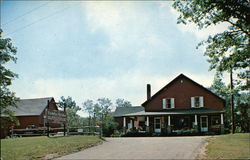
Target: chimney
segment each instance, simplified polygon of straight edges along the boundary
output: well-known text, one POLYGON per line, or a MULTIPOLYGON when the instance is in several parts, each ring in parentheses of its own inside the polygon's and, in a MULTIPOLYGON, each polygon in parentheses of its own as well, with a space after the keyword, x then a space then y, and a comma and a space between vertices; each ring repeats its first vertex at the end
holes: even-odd
POLYGON ((151 88, 150 84, 147 84, 147 99, 148 101, 151 97, 151 88))

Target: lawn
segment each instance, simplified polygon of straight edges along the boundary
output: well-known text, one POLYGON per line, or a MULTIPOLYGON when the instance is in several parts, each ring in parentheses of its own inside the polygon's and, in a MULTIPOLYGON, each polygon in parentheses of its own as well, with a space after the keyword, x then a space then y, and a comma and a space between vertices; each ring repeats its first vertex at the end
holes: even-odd
POLYGON ((83 149, 95 145, 100 142, 101 142, 101 139, 96 136, 78 136, 56 137, 50 137, 50 138, 43 136, 39 137, 33 137, 21 138, 5 139, 1 140, 1 155, 3 159, 3 160, 18 159, 32 159, 43 158, 50 159, 54 157, 58 157, 66 154, 82 150, 83 149))
POLYGON ((248 133, 239 133, 237 134, 232 134, 216 136, 212 138, 211 138, 207 146, 206 154, 206 158, 209 159, 249 159, 250 157, 250 134, 248 133))

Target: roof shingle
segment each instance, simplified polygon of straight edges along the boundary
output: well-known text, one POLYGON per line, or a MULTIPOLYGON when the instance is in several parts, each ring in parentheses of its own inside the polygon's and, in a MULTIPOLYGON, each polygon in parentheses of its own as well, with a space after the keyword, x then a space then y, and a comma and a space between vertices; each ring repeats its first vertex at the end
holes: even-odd
POLYGON ((44 110, 47 106, 48 102, 48 100, 50 101, 54 98, 52 97, 48 97, 44 98, 28 99, 22 99, 16 103, 17 108, 12 106, 9 108, 15 112, 14 116, 31 116, 40 115, 44 110))
POLYGON ((113 114, 114 117, 120 117, 124 115, 138 112, 143 111, 144 111, 144 107, 140 106, 134 106, 130 107, 117 107, 114 113, 113 114))

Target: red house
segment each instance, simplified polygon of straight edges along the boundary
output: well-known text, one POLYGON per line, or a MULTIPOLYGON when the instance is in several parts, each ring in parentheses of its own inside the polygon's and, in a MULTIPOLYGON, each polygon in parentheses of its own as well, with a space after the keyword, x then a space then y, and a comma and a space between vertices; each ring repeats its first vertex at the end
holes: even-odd
POLYGON ((122 107, 116 108, 114 115, 115 119, 124 130, 126 132, 129 130, 137 130, 140 132, 147 132, 166 135, 176 134, 188 132, 197 133, 204 133, 208 132, 217 133, 224 133, 224 112, 225 101, 221 98, 206 88, 199 84, 182 74, 181 74, 161 89, 151 97, 151 89, 149 83, 147 86, 147 99, 141 106, 131 107, 122 107))
MULTIPOLYGON (((45 98, 26 99, 22 99, 16 103, 16 106, 18 107, 12 107, 11 105, 10 109, 14 111, 14 115, 18 120, 20 125, 18 126, 14 126, 14 129, 24 129, 30 126, 43 127, 47 126, 46 125, 45 123, 46 119, 46 109, 51 110, 58 110, 58 108, 53 97, 49 97, 45 98)), ((0 137, 3 138, 7 136, 9 131, 9 128, 4 128, 6 129, 1 129, 1 133, 0 137)), ((61 124, 50 124, 50 127, 61 127, 61 124)))

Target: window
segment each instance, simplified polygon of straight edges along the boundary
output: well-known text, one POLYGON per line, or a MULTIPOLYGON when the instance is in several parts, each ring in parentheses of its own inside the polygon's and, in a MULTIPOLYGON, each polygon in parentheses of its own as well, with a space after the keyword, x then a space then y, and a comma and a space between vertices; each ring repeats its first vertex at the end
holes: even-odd
POLYGON ((166 109, 175 108, 174 99, 175 98, 164 98, 163 101, 163 109, 166 109))
POLYGON ((191 97, 191 107, 196 108, 200 107, 204 107, 203 97, 202 96, 199 96, 195 97, 191 97))
POLYGON ((200 107, 200 101, 199 97, 194 97, 194 101, 195 107, 200 107))
POLYGON ((157 129, 161 128, 160 124, 160 120, 161 119, 157 118, 155 120, 155 128, 157 129))
POLYGON ((211 125, 219 125, 220 123, 220 116, 212 116, 211 119, 211 125))
POLYGON ((167 99, 166 100, 166 106, 167 108, 171 108, 171 99, 169 98, 167 99))

